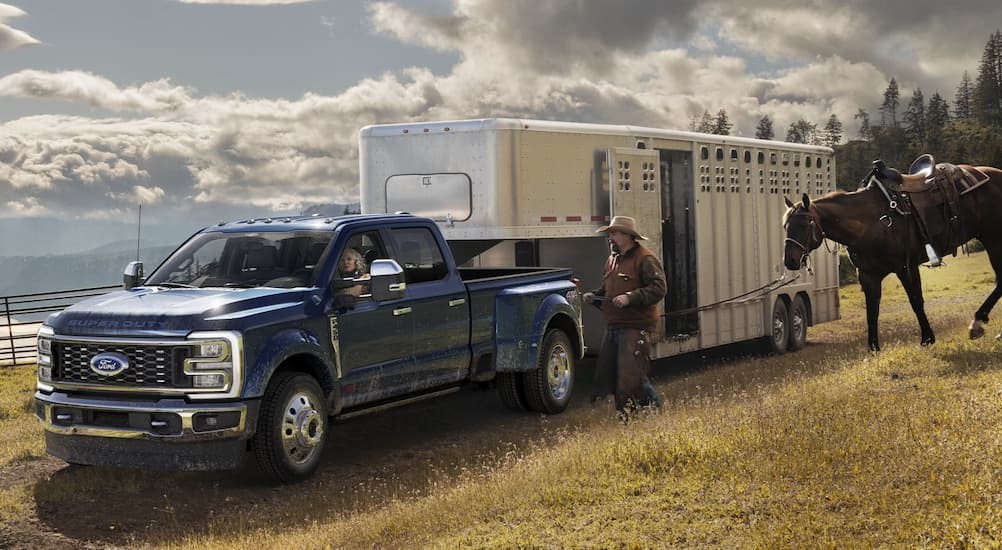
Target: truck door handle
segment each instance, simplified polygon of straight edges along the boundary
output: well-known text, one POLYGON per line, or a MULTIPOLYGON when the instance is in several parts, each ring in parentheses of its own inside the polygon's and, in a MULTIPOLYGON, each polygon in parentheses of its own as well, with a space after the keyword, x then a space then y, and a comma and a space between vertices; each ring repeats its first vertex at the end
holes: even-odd
POLYGON ((460 305, 465 304, 466 301, 465 298, 460 298, 458 299, 453 299, 449 300, 448 304, 451 308, 452 307, 460 305))
POLYGON ((398 308, 393 310, 393 315, 395 316, 399 316, 408 314, 412 312, 412 308, 410 307, 406 307, 402 308, 398 308))
POLYGON ((388 287, 389 291, 395 292, 400 291, 404 291, 406 288, 406 283, 404 282, 400 282, 402 283, 398 283, 390 284, 388 287))

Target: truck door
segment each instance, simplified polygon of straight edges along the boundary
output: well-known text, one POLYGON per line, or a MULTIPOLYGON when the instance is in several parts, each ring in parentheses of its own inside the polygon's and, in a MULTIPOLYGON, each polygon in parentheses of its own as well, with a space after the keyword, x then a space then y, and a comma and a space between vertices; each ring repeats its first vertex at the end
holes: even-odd
MULTIPOLYGON (((387 397, 387 376, 391 373, 412 368, 414 363, 413 348, 413 318, 405 313, 407 305, 401 300, 377 302, 372 299, 369 287, 363 285, 350 290, 352 294, 356 294, 354 308, 335 309, 336 302, 332 304, 330 313, 332 338, 338 358, 341 372, 343 406, 348 407, 365 403, 387 397)), ((346 246, 337 251, 338 263, 346 255, 360 254, 367 265, 372 259, 389 257, 377 231, 352 234, 346 246)), ((340 264, 334 275, 346 277, 351 274, 340 272, 340 264)))
POLYGON ((471 357, 469 342, 470 320, 468 298, 466 288, 457 271, 448 265, 435 233, 428 226, 395 227, 389 231, 393 248, 393 256, 403 268, 407 286, 405 300, 414 328, 414 350, 415 362, 409 366, 402 364, 393 370, 385 382, 392 394, 404 394, 459 381, 467 378, 471 357))
MULTIPOLYGON (((660 160, 659 152, 655 150, 620 148, 609 148, 607 153, 610 195, 610 216, 623 215, 636 219, 640 231, 648 240, 642 243, 664 264, 662 240, 661 189, 660 160)), ((659 305, 659 312, 663 315, 663 305, 659 305)))

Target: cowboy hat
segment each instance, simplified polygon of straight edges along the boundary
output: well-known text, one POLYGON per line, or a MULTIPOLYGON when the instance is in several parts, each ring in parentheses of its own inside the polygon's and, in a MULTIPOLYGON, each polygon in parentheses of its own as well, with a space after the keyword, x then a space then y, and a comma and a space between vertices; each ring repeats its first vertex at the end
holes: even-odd
POLYGON ((636 226, 636 222, 634 218, 625 216, 615 216, 609 225, 601 227, 595 232, 606 233, 612 230, 618 230, 631 235, 636 238, 642 240, 647 240, 647 238, 638 232, 636 226))

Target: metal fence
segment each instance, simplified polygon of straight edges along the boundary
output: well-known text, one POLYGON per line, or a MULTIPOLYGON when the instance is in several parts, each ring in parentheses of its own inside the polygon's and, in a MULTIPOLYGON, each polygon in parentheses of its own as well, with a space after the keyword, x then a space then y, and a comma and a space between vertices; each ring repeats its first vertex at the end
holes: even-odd
POLYGON ((117 288, 121 285, 105 286, 6 296, 0 297, 0 366, 7 366, 34 363, 37 359, 36 337, 38 329, 49 314, 66 308, 85 298, 100 295, 117 288))

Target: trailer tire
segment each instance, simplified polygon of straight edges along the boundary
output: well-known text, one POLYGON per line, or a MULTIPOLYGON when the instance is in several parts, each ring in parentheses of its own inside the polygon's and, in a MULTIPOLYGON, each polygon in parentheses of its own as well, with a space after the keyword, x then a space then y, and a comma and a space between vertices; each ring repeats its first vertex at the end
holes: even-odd
POLYGON ((806 344, 808 324, 808 316, 809 312, 803 297, 798 295, 794 300, 789 313, 789 336, 788 351, 795 351, 801 350, 806 344))
POLYGON ((496 374, 495 381, 498 393, 503 404, 508 408, 514 411, 524 412, 530 410, 530 408, 526 399, 522 381, 521 373, 513 372, 501 372, 496 374))
POLYGON ((252 441, 256 461, 262 473, 276 481, 286 483, 304 479, 312 475, 318 466, 327 440, 328 409, 324 393, 314 378, 306 374, 295 372, 279 372, 271 380, 265 392, 258 420, 257 430, 252 441))
POLYGON ((556 414, 565 410, 570 400, 573 388, 575 363, 573 349, 570 340, 562 330, 552 329, 544 336, 536 369, 523 373, 525 392, 531 409, 537 412, 548 414, 556 414))
POLYGON ((768 333, 763 339, 766 352, 769 353, 781 354, 786 352, 788 346, 790 334, 789 312, 786 303, 782 297, 777 297, 773 307, 772 313, 767 327, 768 333))

